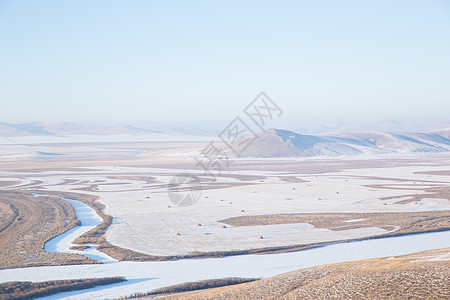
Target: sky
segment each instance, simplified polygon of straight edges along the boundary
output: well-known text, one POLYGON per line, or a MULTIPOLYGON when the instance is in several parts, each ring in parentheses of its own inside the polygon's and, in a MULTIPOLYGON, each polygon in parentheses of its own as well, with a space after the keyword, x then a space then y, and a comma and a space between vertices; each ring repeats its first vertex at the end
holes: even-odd
POLYGON ((116 1, 107 0, 47 1, 0 0, 0 121, 14 123, 35 121, 58 122, 122 123, 126 124, 186 122, 209 124, 225 124, 239 114, 263 90, 285 111, 282 118, 285 122, 358 121, 398 120, 447 121, 450 108, 450 1, 383 0, 359 1, 116 1))

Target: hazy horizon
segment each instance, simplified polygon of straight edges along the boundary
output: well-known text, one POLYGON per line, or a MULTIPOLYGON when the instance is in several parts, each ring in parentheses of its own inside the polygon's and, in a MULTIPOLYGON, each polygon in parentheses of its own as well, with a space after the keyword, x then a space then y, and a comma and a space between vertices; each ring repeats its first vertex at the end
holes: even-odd
MULTIPOLYGON (((20 123, 9 123, 0 121, 0 127, 7 128, 32 131, 37 128, 41 127, 45 130, 54 131, 58 133, 64 132, 68 134, 76 134, 82 131, 90 130, 92 135, 101 134, 105 134, 105 130, 110 134, 114 134, 118 132, 125 133, 126 127, 130 132, 128 133, 138 134, 132 130, 151 130, 146 134, 151 133, 178 134, 180 133, 209 136, 215 136, 224 130, 230 122, 184 122, 180 121, 176 122, 147 122, 135 123, 113 122, 57 122, 35 121, 20 123)), ((264 130, 271 128, 283 130, 287 130, 302 134, 322 134, 342 132, 430 132, 450 129, 450 121, 436 121, 420 122, 389 120, 382 120, 375 122, 357 122, 353 121, 329 122, 307 122, 303 121, 293 122, 287 122, 281 118, 281 120, 272 120, 271 125, 267 126, 264 130)), ((0 135, 8 133, 0 130, 0 135)), ((254 132, 261 132, 262 130, 257 130, 254 132)))

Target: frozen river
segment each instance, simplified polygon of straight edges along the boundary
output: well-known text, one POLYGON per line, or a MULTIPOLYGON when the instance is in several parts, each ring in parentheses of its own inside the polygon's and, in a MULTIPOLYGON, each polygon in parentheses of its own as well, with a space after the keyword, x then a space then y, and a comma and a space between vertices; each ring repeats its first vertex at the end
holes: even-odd
MULTIPOLYGON (((92 208, 80 201, 62 197, 59 198, 70 203, 74 209, 77 219, 80 220, 81 224, 50 240, 45 243, 45 250, 51 252, 74 253, 85 255, 92 259, 105 263, 117 261, 105 254, 96 250, 96 245, 86 245, 89 247, 84 250, 73 250, 69 248, 73 246, 72 241, 79 236, 92 229, 103 222, 103 221, 92 208)), ((37 197, 42 196, 42 194, 33 193, 32 196, 37 197)))

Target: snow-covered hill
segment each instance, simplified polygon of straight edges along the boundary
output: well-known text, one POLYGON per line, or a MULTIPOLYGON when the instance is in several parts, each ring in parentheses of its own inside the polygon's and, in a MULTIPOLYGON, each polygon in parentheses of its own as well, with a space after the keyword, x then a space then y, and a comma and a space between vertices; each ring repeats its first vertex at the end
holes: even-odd
POLYGON ((378 154, 418 152, 434 153, 450 151, 450 147, 449 130, 445 130, 427 133, 382 133, 378 132, 360 133, 341 133, 333 135, 305 135, 286 130, 274 129, 269 129, 256 135, 255 139, 251 141, 255 136, 244 137, 236 141, 233 145, 234 152, 229 149, 226 150, 229 155, 233 157, 298 157, 355 155, 362 154, 378 154))

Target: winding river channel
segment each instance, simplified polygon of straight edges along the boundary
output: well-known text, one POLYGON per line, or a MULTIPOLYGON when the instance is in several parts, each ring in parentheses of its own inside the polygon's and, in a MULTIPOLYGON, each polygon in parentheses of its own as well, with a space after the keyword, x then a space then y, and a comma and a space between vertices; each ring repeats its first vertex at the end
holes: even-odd
POLYGON ((102 264, 46 267, 37 267, 0 270, 0 283, 11 281, 38 281, 119 276, 125 276, 126 282, 79 291, 67 292, 47 297, 49 299, 74 298, 78 299, 107 298, 115 298, 128 295, 136 292, 147 292, 157 288, 187 282, 208 279, 230 277, 265 278, 301 268, 340 262, 397 255, 402 255, 427 250, 450 247, 450 231, 446 231, 367 240, 347 243, 335 244, 324 247, 295 252, 274 254, 233 256, 221 258, 191 259, 160 262, 119 262, 96 250, 94 245, 83 251, 70 250, 71 242, 75 238, 99 224, 102 220, 90 207, 79 201, 63 198, 73 206, 77 217, 82 224, 47 242, 45 246, 46 251, 80 253, 103 262, 102 264))

